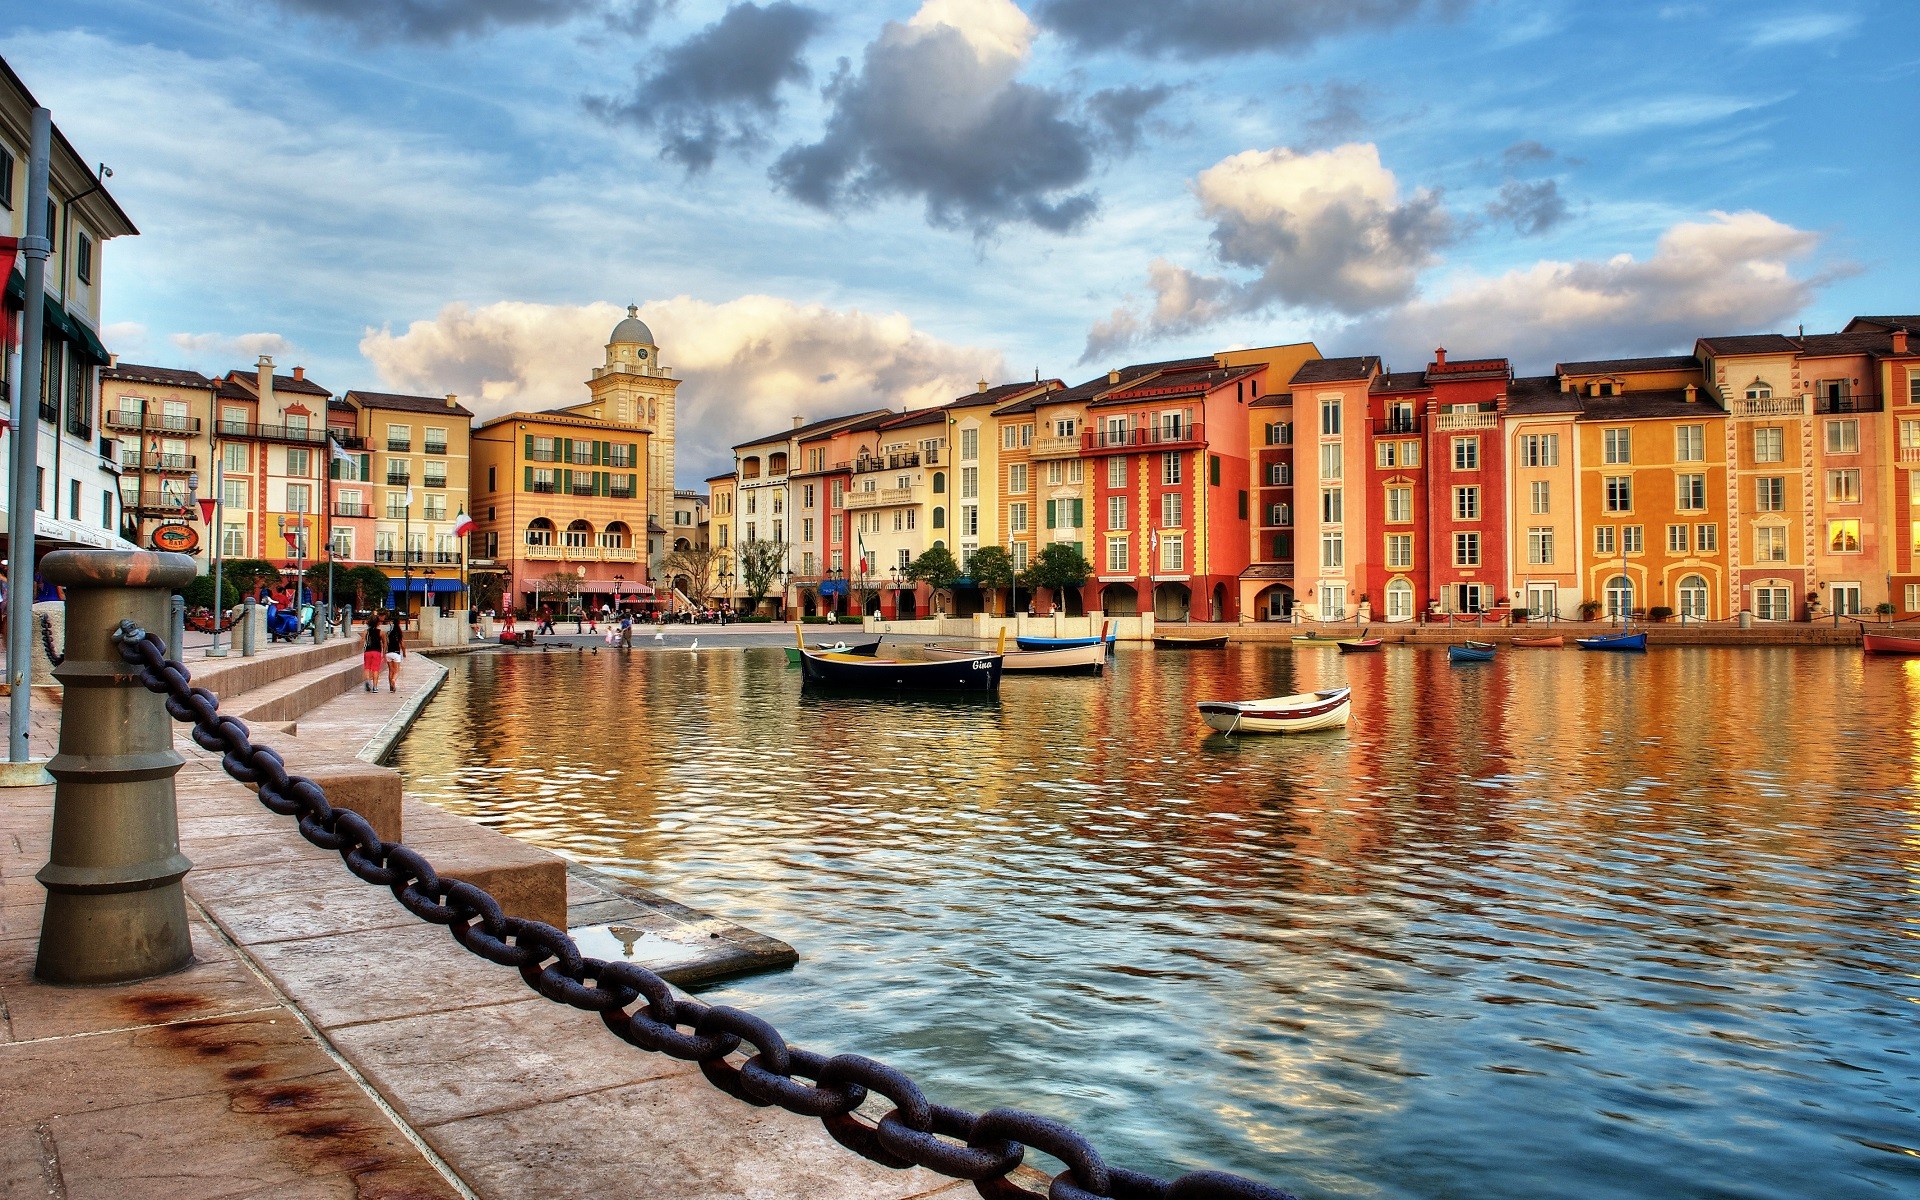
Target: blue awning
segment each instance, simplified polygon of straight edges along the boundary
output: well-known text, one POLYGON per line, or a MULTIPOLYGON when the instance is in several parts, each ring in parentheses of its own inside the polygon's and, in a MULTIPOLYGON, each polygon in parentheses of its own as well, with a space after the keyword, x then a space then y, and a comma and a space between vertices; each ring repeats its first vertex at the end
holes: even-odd
MULTIPOLYGON (((430 581, 419 577, 411 580, 411 593, 456 593, 463 590, 461 582, 457 579, 434 579, 430 581), (430 582, 431 588, 427 586, 430 582)), ((403 594, 408 592, 407 581, 403 578, 390 580, 392 594, 403 594)))

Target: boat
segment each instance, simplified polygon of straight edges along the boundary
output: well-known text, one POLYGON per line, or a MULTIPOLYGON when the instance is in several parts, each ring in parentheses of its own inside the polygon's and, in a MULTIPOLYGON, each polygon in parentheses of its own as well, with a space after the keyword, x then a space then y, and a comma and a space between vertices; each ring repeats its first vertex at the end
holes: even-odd
POLYGON ((1560 635, 1539 637, 1523 638, 1518 637, 1511 639, 1510 645, 1516 648, 1560 648, 1564 646, 1564 638, 1560 635))
POLYGON ((1383 643, 1383 639, 1375 637, 1341 640, 1336 643, 1341 654, 1377 652, 1383 643))
POLYGON ((1636 633, 1626 633, 1611 635, 1598 635, 1576 639, 1576 644, 1581 650, 1602 651, 1644 651, 1646 647, 1647 634, 1643 631, 1636 633))
POLYGON ((1295 645, 1306 644, 1324 646, 1332 646, 1338 644, 1339 639, 1325 636, 1310 631, 1306 634, 1294 636, 1291 640, 1295 645))
POLYGON ((1032 636, 1016 636, 1017 649, 1024 651, 1036 651, 1105 644, 1111 650, 1118 635, 1109 622, 1104 622, 1100 637, 1063 638, 1032 636))
POLYGON ((1496 648, 1493 644, 1469 641, 1462 645, 1448 647, 1448 660, 1454 663, 1479 662, 1488 662, 1494 660, 1496 648))
POLYGON ((1920 637, 1907 637, 1867 632, 1863 636, 1863 649, 1867 654, 1890 655, 1920 655, 1920 637))
MULTIPOLYGON (((818 645, 809 648, 819 652, 845 654, 868 657, 874 656, 880 644, 880 638, 871 642, 855 645, 851 645, 843 641, 830 645, 818 645)), ((797 666, 800 662, 802 647, 784 647, 788 665, 797 666)))
POLYGON ((1002 660, 1002 671, 1013 673, 1085 673, 1098 675, 1103 672, 1107 658, 1106 648, 1097 641, 1085 645, 1046 650, 999 652, 959 646, 933 644, 920 646, 921 653, 929 660, 949 661, 998 655, 1002 660))
POLYGON ((824 653, 808 649, 800 653, 803 684, 827 689, 890 692, 991 694, 998 690, 1003 661, 998 654, 986 654, 950 661, 909 661, 849 654, 824 653))
POLYGON ((1342 688, 1248 701, 1211 701, 1198 703, 1197 707, 1208 727, 1224 733, 1303 733, 1344 727, 1349 723, 1351 712, 1350 688, 1342 688))
POLYGON ((1228 635, 1221 633, 1204 635, 1157 635, 1152 639, 1155 648, 1181 650, 1216 649, 1223 648, 1228 640, 1228 635))

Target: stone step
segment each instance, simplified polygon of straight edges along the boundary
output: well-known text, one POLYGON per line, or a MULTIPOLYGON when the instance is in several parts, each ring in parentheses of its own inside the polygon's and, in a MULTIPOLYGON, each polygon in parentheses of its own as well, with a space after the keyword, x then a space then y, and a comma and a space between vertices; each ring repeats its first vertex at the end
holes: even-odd
POLYGON ((355 688, 363 679, 361 663, 356 656, 321 663, 308 670, 238 694, 222 691, 218 686, 208 685, 222 698, 222 709, 251 724, 273 724, 293 721, 315 708, 355 688))
POLYGON ((224 658, 205 658, 202 651, 190 651, 185 664, 196 685, 206 687, 224 700, 238 700, 242 695, 329 664, 358 659, 360 651, 358 638, 337 638, 316 646, 309 644, 281 647, 249 657, 242 657, 236 652, 224 658))

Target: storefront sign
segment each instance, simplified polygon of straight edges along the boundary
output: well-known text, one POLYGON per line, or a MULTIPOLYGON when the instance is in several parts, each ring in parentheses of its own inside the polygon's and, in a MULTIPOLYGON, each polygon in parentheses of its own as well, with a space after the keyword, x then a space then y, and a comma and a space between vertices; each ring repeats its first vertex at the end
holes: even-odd
POLYGON ((171 523, 158 526, 151 534, 150 543, 154 550, 190 554, 199 548, 200 536, 192 526, 181 523, 171 523))

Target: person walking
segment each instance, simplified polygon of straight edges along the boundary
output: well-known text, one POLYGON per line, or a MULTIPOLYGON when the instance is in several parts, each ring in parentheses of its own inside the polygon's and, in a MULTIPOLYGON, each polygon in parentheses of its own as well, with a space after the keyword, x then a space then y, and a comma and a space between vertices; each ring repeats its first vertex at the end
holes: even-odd
POLYGON ((390 692, 397 691, 397 678, 401 663, 407 654, 404 645, 402 623, 396 615, 390 625, 385 638, 385 660, 390 692))
POLYGON ((631 614, 623 613, 620 618, 618 625, 619 631, 619 647, 628 650, 632 649, 633 627, 633 620, 631 614))
POLYGON ((513 606, 509 605, 505 610, 502 630, 509 642, 515 639, 516 612, 513 606))
POLYGON ((364 690, 370 693, 375 691, 385 659, 385 646, 380 627, 378 612, 369 615, 363 647, 364 690))

